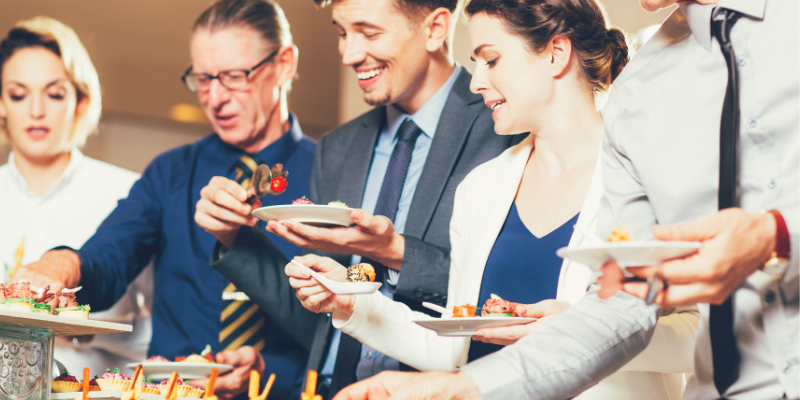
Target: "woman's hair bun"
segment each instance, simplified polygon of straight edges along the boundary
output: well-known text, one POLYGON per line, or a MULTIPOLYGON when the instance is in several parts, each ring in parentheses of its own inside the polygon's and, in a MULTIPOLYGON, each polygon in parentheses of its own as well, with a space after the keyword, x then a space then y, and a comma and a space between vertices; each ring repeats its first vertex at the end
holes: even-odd
POLYGON ((606 31, 606 47, 608 50, 609 57, 608 64, 609 67, 608 74, 610 78, 609 84, 615 80, 629 61, 629 49, 626 35, 619 28, 611 28, 606 31))

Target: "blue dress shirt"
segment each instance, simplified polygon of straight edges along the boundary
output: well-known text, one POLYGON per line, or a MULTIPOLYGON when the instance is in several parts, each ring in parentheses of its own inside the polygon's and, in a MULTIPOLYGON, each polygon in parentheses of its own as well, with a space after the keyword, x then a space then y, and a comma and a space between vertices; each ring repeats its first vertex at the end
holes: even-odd
MULTIPOLYGON (((209 343, 215 352, 219 350, 220 318, 223 307, 222 293, 226 285, 224 277, 209 267, 210 254, 216 241, 215 237, 198 226, 194 217, 201 190, 215 176, 226 176, 234 180, 234 164, 245 152, 222 141, 216 133, 194 143, 171 150, 155 158, 134 185, 128 197, 120 201, 117 207, 78 252, 81 260, 81 285, 85 289, 77 293, 80 304, 90 304, 93 310, 105 310, 124 294, 128 285, 150 261, 154 259, 153 334, 148 354, 170 358, 198 353, 209 343)), ((303 135, 296 118, 291 116, 291 129, 268 147, 253 155, 270 166, 280 162, 289 173, 287 190, 280 196, 266 196, 261 199, 264 206, 289 203, 293 199, 308 195, 315 145, 313 140, 303 135)), ((265 376, 275 372, 277 377, 271 398, 286 398, 294 388, 298 393, 308 355, 307 351, 265 314, 264 332, 267 342, 261 351, 266 365, 265 376)), ((289 259, 301 253, 301 249, 268 232, 270 239, 289 259)))
MULTIPOLYGON (((422 173, 439 120, 452 88, 460 73, 461 68, 456 65, 451 75, 442 87, 414 114, 410 115, 393 105, 386 107, 387 116, 386 123, 379 135, 366 183, 361 208, 373 214, 393 150, 398 141, 397 132, 400 126, 408 117, 422 130, 416 141, 394 222, 394 230, 401 235, 404 231, 405 225, 418 182, 422 173)), ((362 344, 362 355, 355 374, 359 381, 385 370, 399 370, 399 362, 362 344)), ((320 374, 328 380, 332 376, 341 334, 340 330, 335 330, 330 345, 328 356, 320 374)), ((389 298, 394 297, 387 289, 388 285, 396 285, 399 277, 398 271, 387 269, 387 285, 382 286, 381 292, 389 298)), ((362 256, 352 255, 351 265, 359 263, 362 256)))

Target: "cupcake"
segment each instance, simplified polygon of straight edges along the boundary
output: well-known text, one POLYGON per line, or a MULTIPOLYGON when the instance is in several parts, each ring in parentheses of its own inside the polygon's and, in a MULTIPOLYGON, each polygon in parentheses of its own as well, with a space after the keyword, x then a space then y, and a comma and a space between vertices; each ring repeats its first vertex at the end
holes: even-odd
POLYGON ((89 391, 101 391, 101 389, 97 382, 98 377, 96 374, 94 378, 90 380, 89 387, 89 391))
POLYGON ((158 385, 154 384, 151 379, 147 378, 145 378, 142 383, 142 393, 149 394, 153 394, 157 395, 161 393, 158 388, 158 385))
POLYGON ((76 378, 65 371, 65 372, 53 380, 52 385, 52 391, 55 393, 61 393, 76 392, 80 391, 81 384, 76 378))
MULTIPOLYGON (((199 398, 203 395, 204 391, 200 388, 191 386, 186 383, 182 379, 178 379, 176 388, 178 397, 195 398, 199 398)), ((158 386, 159 391, 162 395, 166 395, 169 385, 170 380, 168 379, 161 382, 158 386)))
POLYGON ((131 378, 124 376, 124 374, 120 373, 118 368, 114 368, 114 370, 108 369, 106 371, 100 378, 96 380, 102 391, 127 391, 131 389, 133 385, 131 378))

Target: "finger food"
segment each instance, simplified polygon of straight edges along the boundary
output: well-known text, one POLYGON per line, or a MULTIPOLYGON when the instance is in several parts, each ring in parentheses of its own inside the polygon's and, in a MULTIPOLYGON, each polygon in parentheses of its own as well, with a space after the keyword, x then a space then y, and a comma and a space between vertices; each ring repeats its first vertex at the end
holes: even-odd
POLYGON ((133 384, 132 379, 119 372, 119 368, 114 368, 113 370, 109 369, 96 380, 102 391, 127 391, 131 389, 133 384))
POLYGON ((348 207, 345 203, 338 200, 334 201, 332 201, 327 204, 329 206, 333 206, 346 208, 348 207))
POLYGON ((630 241, 630 234, 628 230, 623 225, 619 225, 606 237, 606 241, 609 242, 630 241))
POLYGON ((484 306, 481 310, 481 317, 517 317, 517 315, 514 311, 519 303, 512 302, 504 300, 495 294, 491 294, 491 298, 486 300, 484 306))
POLYGON ((61 393, 76 392, 80 391, 81 384, 76 377, 71 375, 65 369, 65 372, 54 379, 51 385, 52 392, 57 393, 61 393))
POLYGON ((204 349, 199 355, 195 353, 189 356, 183 357, 176 357, 175 362, 185 362, 208 363, 214 363, 214 355, 210 345, 208 343, 204 349))
MULTIPOLYGON (((204 390, 198 387, 194 387, 188 384, 184 380, 177 378, 176 388, 178 397, 199 398, 204 394, 204 390)), ((162 383, 157 386, 161 394, 166 395, 168 392, 170 384, 172 378, 166 380, 161 382, 162 383)))
POLYGON ((477 316, 476 311, 476 307, 472 305, 467 304, 459 306, 453 306, 453 317, 473 317, 477 316))
POLYGON ((314 205, 314 203, 309 200, 306 196, 303 196, 303 197, 296 199, 292 201, 292 205, 314 205))
POLYGON ((365 263, 360 263, 353 266, 348 267, 347 271, 347 275, 346 282, 373 282, 376 277, 376 273, 374 268, 371 264, 365 263))

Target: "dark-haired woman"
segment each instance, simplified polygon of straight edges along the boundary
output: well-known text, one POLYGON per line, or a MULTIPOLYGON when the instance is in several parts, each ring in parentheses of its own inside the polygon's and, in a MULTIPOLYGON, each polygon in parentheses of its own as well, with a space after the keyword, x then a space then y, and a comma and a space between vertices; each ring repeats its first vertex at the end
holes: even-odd
MULTIPOLYGON (((86 50, 73 30, 60 22, 48 17, 38 17, 17 22, 0 44, 0 136, 0 141, 7 140, 12 150, 7 163, 0 168, 0 264, 8 267, 1 273, 4 280, 18 262, 24 264, 37 260, 47 251, 58 246, 80 247, 88 239, 121 199, 127 195, 138 174, 84 156, 79 149, 96 129, 102 108, 98 76, 86 50)), ((149 268, 129 288, 128 292, 110 310, 93 314, 93 319, 133 323, 137 326, 133 334, 100 335, 89 343, 70 342, 60 337, 56 339, 54 354, 69 370, 76 371, 88 366, 93 374, 100 374, 107 367, 141 360, 145 355, 151 336, 149 311, 142 306, 150 304, 152 272, 149 268), (147 300, 140 306, 136 294, 144 295, 147 300)))
MULTIPOLYGON (((473 339, 440 337, 410 321, 426 317, 378 293, 370 296, 331 296, 329 312, 333 311, 334 326, 372 348, 420 370, 450 370, 495 351, 538 328, 585 295, 592 273, 586 266, 559 259, 554 253, 562 246, 580 246, 585 240, 581 232, 594 231, 602 190, 601 174, 598 158, 603 122, 595 104, 595 94, 606 90, 628 61, 628 51, 621 30, 608 29, 599 6, 592 0, 473 0, 467 8, 472 55, 477 62, 471 86, 472 91, 483 95, 487 107, 492 108, 497 134, 532 133, 526 140, 472 171, 458 188, 451 224, 451 265, 447 307, 466 304, 481 305, 493 294, 525 305, 515 308, 521 315, 541 318, 526 326, 482 331, 473 339)), ((662 318, 649 348, 625 368, 582 394, 580 398, 603 399, 672 399, 681 398, 684 372, 691 372, 697 316, 696 310, 681 310, 662 318)), ((320 296, 300 298, 311 307, 318 304, 320 296)), ((332 260, 310 260, 328 271, 332 260)), ((298 295, 315 293, 316 289, 298 290, 298 295)))

